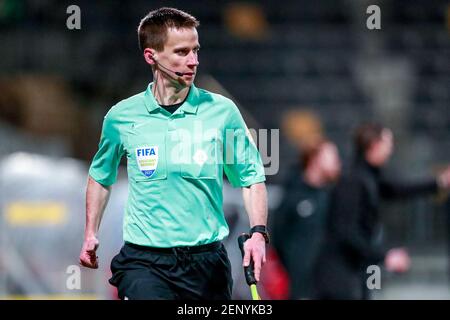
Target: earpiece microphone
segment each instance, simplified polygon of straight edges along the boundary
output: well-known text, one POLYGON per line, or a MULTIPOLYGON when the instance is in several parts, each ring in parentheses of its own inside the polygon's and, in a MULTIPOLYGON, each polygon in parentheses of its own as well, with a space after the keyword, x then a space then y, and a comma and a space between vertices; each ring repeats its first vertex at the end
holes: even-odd
POLYGON ((185 73, 179 72, 174 71, 166 67, 160 63, 155 59, 153 57, 153 61, 154 60, 156 64, 165 69, 171 72, 180 77, 183 77, 181 76, 185 75, 185 73))

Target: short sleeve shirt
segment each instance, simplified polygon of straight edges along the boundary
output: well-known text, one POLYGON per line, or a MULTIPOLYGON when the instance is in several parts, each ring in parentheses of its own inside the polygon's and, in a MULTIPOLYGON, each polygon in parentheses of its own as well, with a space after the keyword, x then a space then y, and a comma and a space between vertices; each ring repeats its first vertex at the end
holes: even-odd
POLYGON ((89 169, 89 175, 100 184, 108 186, 116 182, 119 163, 122 157, 126 155, 129 190, 123 228, 124 241, 140 245, 156 247, 166 247, 199 245, 221 240, 227 236, 229 231, 222 209, 223 202, 222 189, 224 172, 233 187, 245 187, 265 181, 264 169, 259 152, 236 105, 228 98, 192 86, 184 103, 172 114, 160 107, 152 94, 152 82, 145 91, 120 102, 111 108, 105 116, 98 150, 89 169))

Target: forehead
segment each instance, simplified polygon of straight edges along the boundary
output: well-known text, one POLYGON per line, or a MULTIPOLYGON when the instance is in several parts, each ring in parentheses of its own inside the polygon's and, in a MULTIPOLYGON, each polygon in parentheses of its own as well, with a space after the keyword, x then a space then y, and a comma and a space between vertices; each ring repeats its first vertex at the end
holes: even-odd
POLYGON ((165 49, 168 48, 182 47, 186 46, 190 47, 194 47, 198 45, 198 34, 196 28, 168 28, 167 35, 167 40, 165 45, 165 49))

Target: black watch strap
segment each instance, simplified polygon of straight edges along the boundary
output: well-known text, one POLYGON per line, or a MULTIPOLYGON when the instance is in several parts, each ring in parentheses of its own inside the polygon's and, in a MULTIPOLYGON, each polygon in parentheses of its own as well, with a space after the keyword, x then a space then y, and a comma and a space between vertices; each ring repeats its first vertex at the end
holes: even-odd
POLYGON ((270 241, 269 235, 267 230, 266 226, 262 225, 256 225, 250 229, 250 236, 254 235, 252 234, 256 232, 257 232, 262 234, 264 238, 266 243, 269 243, 270 241))

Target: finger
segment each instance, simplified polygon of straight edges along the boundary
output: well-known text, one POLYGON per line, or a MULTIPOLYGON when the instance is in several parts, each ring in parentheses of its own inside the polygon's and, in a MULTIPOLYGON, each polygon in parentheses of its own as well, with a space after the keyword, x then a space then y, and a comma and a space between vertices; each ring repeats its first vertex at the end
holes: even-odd
POLYGON ((246 248, 244 248, 245 253, 244 255, 243 262, 243 266, 246 267, 250 265, 250 261, 251 253, 250 249, 246 248))
POLYGON ((90 262, 94 265, 96 264, 98 260, 98 255, 97 257, 94 253, 94 255, 91 255, 90 258, 90 262))
POLYGON ((81 266, 83 266, 89 268, 93 268, 93 264, 92 266, 91 263, 81 258, 80 258, 79 262, 81 266))
POLYGON ((95 255, 95 252, 93 256, 91 253, 84 251, 80 256, 80 261, 81 265, 91 268, 97 268, 98 266, 98 256, 95 255))
POLYGON ((258 282, 259 281, 261 268, 261 263, 262 257, 260 255, 256 254, 253 255, 254 267, 255 278, 258 282))
POLYGON ((82 266, 92 269, 98 269, 98 263, 94 264, 85 263, 81 263, 82 266))
POLYGON ((85 267, 93 269, 97 269, 98 267, 98 263, 97 259, 96 261, 91 261, 81 260, 80 258, 80 264, 85 267))
POLYGON ((93 250, 88 251, 90 250, 86 251, 86 253, 89 257, 93 258, 91 257, 96 257, 96 252, 97 251, 93 250))

